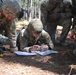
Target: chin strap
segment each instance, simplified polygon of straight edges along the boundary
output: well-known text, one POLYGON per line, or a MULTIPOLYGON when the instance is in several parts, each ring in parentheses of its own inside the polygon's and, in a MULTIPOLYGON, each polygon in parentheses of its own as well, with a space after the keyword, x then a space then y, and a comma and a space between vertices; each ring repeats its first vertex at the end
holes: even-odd
POLYGON ((35 40, 34 46, 35 45, 40 37, 41 33, 40 34, 35 40))

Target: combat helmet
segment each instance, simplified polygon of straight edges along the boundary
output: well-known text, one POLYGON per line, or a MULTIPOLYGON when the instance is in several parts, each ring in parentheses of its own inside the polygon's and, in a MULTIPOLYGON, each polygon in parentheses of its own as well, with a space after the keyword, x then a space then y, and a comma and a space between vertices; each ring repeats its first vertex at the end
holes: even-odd
POLYGON ((15 16, 16 18, 17 14, 21 11, 21 8, 19 2, 16 0, 4 0, 2 6, 2 10, 6 13, 12 15, 12 13, 14 17, 15 16))
POLYGON ((43 29, 43 25, 41 21, 42 20, 37 19, 33 19, 33 21, 32 19, 28 25, 28 28, 30 31, 33 30, 37 32, 41 32, 43 29))

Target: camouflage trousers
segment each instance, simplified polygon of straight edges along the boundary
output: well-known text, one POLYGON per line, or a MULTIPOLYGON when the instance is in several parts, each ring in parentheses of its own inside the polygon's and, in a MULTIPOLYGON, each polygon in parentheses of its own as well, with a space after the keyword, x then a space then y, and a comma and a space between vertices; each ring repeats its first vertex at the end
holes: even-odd
POLYGON ((63 27, 62 32, 60 36, 60 40, 58 41, 62 42, 60 43, 65 42, 67 36, 69 31, 70 31, 70 30, 72 23, 71 18, 68 19, 68 18, 64 20, 63 20, 61 24, 63 27))
POLYGON ((52 23, 47 23, 47 25, 43 27, 45 28, 45 29, 49 34, 50 35, 53 42, 54 44, 55 40, 56 36, 55 37, 56 33, 57 25, 59 25, 63 27, 62 32, 60 36, 59 42, 65 42, 67 36, 71 26, 72 25, 71 18, 67 19, 69 18, 65 18, 65 20, 61 20, 61 18, 59 21, 52 23))
POLYGON ((52 41, 53 41, 54 44, 55 40, 55 37, 57 25, 57 23, 47 23, 46 27, 45 25, 44 28, 47 32, 48 32, 50 36, 52 41))
POLYGON ((73 24, 72 22, 73 25, 72 30, 76 25, 76 15, 73 15, 73 24))

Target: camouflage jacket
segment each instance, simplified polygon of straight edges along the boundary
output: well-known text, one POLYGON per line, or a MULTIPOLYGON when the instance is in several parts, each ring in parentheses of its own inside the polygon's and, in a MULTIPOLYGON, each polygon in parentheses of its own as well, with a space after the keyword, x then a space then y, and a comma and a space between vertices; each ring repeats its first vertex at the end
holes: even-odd
POLYGON ((76 15, 76 0, 72 0, 72 11, 73 15, 76 15))
POLYGON ((72 5, 71 7, 71 2, 68 1, 70 0, 57 0, 56 4, 55 2, 54 4, 54 0, 43 0, 43 2, 41 4, 41 19, 44 25, 45 24, 46 25, 49 21, 49 23, 53 22, 55 23, 56 22, 60 20, 58 19, 64 18, 71 17, 72 13, 71 15, 71 9, 72 5))
POLYGON ((23 29, 19 34, 17 38, 17 45, 20 50, 24 50, 24 48, 29 47, 33 45, 36 45, 47 44, 51 50, 52 48, 53 50, 54 46, 51 39, 49 35, 46 31, 43 30, 39 36, 38 38, 35 38, 31 36, 29 31, 27 29, 23 29))
MULTIPOLYGON (((3 32, 4 30, 9 40, 10 46, 14 48, 15 46, 16 48, 16 31, 15 20, 11 21, 7 20, 3 15, 2 17, 1 11, 0 9, 0 34, 4 33, 3 32)), ((2 0, 0 0, 0 4, 2 4, 1 1, 2 0)), ((1 5, 0 8, 1 10, 1 5)))

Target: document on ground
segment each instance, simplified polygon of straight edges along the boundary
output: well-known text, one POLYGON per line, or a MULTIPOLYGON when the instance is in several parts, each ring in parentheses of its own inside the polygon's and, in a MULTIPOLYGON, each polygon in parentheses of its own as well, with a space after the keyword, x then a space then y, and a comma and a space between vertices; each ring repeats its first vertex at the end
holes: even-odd
POLYGON ((44 51, 37 51, 29 52, 25 52, 19 51, 15 52, 15 54, 23 56, 30 56, 40 54, 38 55, 45 56, 51 54, 58 53, 58 51, 52 50, 48 50, 44 51))
POLYGON ((19 51, 15 52, 15 54, 23 56, 27 56, 38 55, 34 52, 26 52, 19 51))
POLYGON ((35 53, 42 55, 43 56, 55 53, 58 53, 58 51, 52 50, 47 50, 45 51, 38 51, 35 53))

